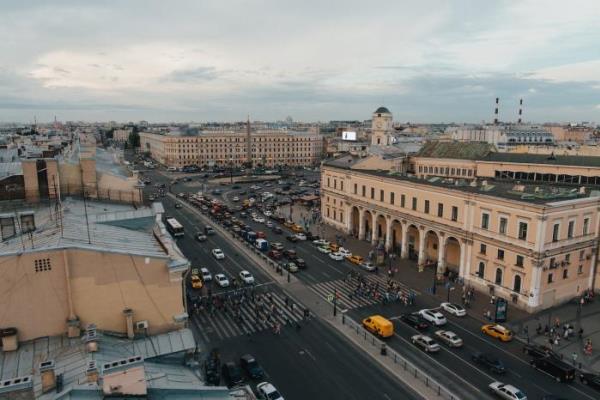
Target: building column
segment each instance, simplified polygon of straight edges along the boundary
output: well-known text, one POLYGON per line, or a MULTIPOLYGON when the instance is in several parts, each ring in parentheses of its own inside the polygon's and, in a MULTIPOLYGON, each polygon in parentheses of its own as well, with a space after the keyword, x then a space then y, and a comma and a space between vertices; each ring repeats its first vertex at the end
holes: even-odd
POLYGON ((408 229, 408 223, 402 223, 401 226, 402 235, 401 242, 401 258, 404 259, 408 258, 408 239, 407 235, 408 229))
POLYGON ((363 213, 360 209, 359 212, 359 228, 358 239, 360 240, 364 240, 365 238, 365 217, 363 213))
POLYGON ((460 248, 459 269, 459 277, 464 277, 465 273, 466 263, 465 257, 466 259, 466 241, 465 239, 461 239, 460 241, 459 239, 460 248))
POLYGON ((446 265, 445 261, 446 243, 446 239, 443 233, 439 233, 438 236, 438 260, 437 271, 438 275, 443 273, 445 270, 446 265))
POLYGON ((534 308, 538 307, 541 302, 540 296, 541 278, 542 268, 543 262, 541 262, 537 265, 534 265, 532 269, 533 274, 531 278, 529 291, 528 306, 534 308))
POLYGON ((377 214, 373 213, 372 214, 372 228, 371 243, 372 245, 376 245, 378 242, 377 229, 377 214))
POLYGON ((418 260, 418 264, 421 265, 425 262, 425 230, 423 229, 419 229, 419 243, 418 260))
POLYGON ((392 245, 392 224, 390 219, 386 220, 386 231, 385 244, 385 248, 386 252, 390 252, 392 245))
POLYGON ((349 235, 353 234, 352 233, 352 206, 348 206, 344 211, 346 218, 346 222, 345 220, 346 226, 346 233, 349 235))

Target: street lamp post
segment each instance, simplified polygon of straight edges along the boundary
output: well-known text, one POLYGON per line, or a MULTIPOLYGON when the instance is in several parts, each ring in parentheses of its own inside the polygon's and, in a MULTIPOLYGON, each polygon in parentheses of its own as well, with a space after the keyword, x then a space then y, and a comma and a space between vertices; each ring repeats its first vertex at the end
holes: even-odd
POLYGON ((450 300, 450 292, 455 289, 452 285, 452 288, 448 282, 447 298, 447 301, 449 304, 450 300))
POLYGON ((334 289, 334 293, 333 304, 334 305, 333 312, 334 318, 337 314, 337 289, 334 289))
POLYGON ((436 295, 436 287, 437 269, 434 265, 433 272, 433 279, 432 290, 432 294, 436 295))
POLYGON ((287 281, 289 284, 290 280, 290 270, 288 267, 287 274, 287 281))

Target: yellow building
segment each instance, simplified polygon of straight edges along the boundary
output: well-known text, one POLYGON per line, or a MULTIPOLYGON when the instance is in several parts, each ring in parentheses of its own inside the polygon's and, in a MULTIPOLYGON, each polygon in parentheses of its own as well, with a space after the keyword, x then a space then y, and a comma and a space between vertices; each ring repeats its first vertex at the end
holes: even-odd
POLYGON ((249 161, 254 165, 273 167, 278 165, 299 166, 316 166, 320 161, 324 150, 323 137, 319 134, 308 132, 268 131, 256 132, 204 132, 194 136, 185 136, 173 134, 161 134, 145 132, 140 133, 140 150, 149 152, 152 158, 164 165, 171 167, 182 167, 187 165, 210 166, 241 166, 249 161))

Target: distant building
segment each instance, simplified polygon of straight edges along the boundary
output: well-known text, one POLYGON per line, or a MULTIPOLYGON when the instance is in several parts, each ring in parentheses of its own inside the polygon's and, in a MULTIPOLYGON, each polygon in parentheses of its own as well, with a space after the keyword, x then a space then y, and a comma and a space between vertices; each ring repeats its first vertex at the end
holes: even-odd
POLYGON ((541 127, 526 125, 484 125, 482 126, 469 126, 451 127, 447 129, 447 133, 450 133, 453 140, 464 142, 485 142, 493 145, 499 150, 503 150, 514 146, 526 144, 529 145, 552 145, 555 141, 553 135, 549 132, 541 127))
POLYGON ((132 127, 128 129, 117 129, 113 131, 113 141, 120 143, 122 143, 127 142, 132 131, 132 127))

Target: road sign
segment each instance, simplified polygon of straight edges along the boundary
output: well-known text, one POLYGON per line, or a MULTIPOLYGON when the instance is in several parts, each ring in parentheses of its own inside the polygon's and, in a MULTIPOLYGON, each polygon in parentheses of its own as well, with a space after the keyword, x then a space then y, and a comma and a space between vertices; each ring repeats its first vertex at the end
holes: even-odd
POLYGON ((331 302, 334 300, 334 296, 333 294, 329 294, 327 297, 328 301, 331 302))

